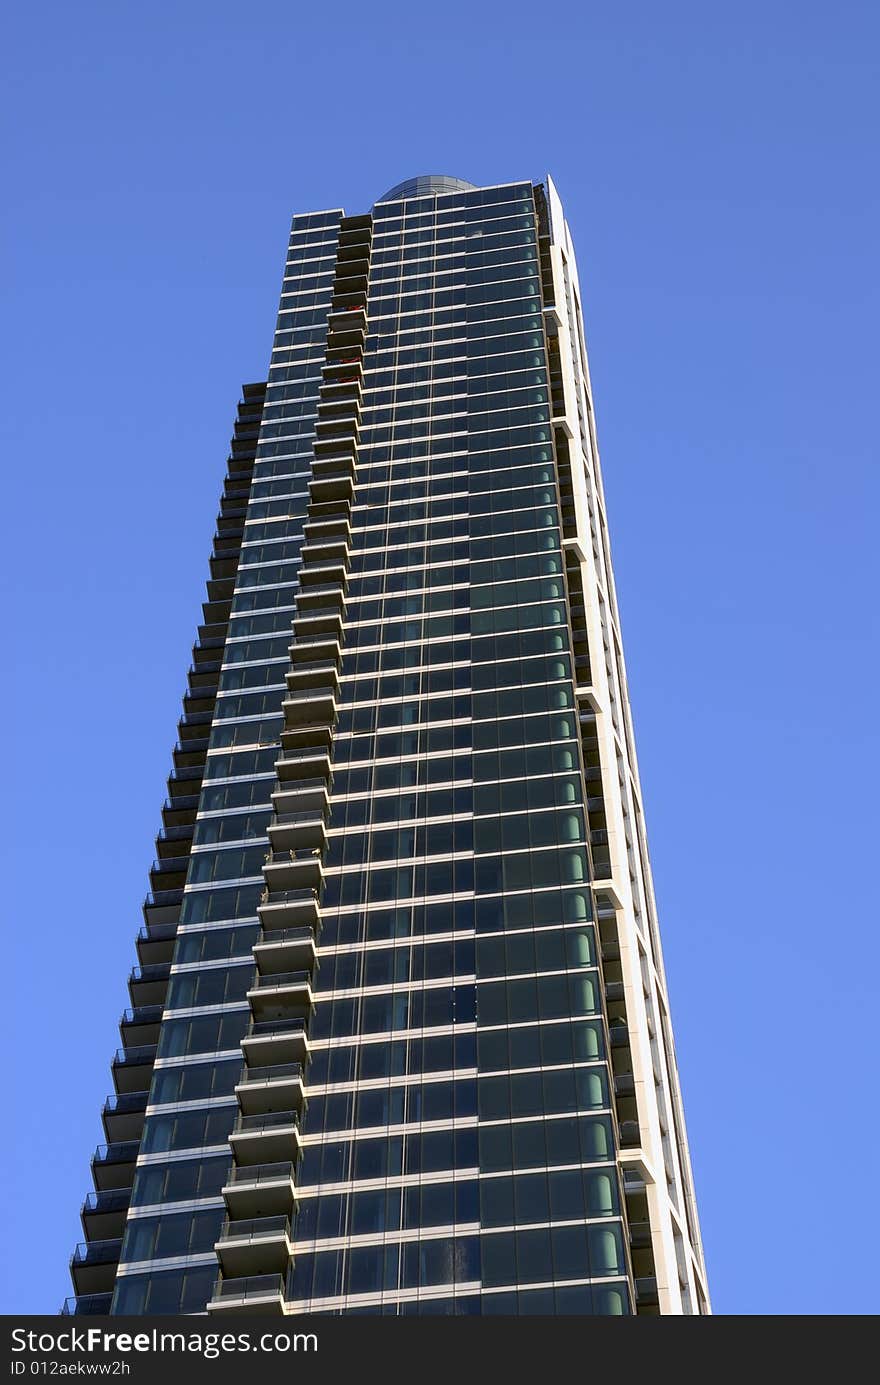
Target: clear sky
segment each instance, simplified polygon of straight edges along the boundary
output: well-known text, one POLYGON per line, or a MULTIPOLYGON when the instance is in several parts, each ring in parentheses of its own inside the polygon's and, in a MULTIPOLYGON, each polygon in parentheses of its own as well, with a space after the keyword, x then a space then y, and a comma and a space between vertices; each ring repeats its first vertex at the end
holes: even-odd
POLYGON ((2 905, 6 914, 4 1311, 54 1312, 70 1289, 67 1269, 100 1121, 175 732, 240 383, 265 377, 291 212, 339 206, 358 214, 396 182, 421 172, 446 172, 480 184, 554 175, 577 243, 615 562, 668 975, 714 1307, 721 1313, 864 1313, 877 1310, 876 1081, 877 643, 878 6, 844 0, 592 3, 298 4, 290 0, 34 1, 12 9, 4 26, 5 304, 2 545, 5 633, 2 905))

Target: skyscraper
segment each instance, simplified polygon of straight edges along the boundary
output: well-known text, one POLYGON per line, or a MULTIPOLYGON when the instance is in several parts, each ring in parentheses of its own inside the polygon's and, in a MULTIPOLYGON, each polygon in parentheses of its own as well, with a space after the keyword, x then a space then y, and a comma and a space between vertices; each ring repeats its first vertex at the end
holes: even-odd
POLYGON ((97 1150, 66 1312, 84 1313, 699 1314, 709 1310, 647 850, 610 556, 573 244, 552 181, 481 187, 434 175, 395 186, 363 216, 334 211, 294 216, 267 383, 245 386, 235 426, 203 607, 130 989, 103 1120, 108 1143, 97 1150))

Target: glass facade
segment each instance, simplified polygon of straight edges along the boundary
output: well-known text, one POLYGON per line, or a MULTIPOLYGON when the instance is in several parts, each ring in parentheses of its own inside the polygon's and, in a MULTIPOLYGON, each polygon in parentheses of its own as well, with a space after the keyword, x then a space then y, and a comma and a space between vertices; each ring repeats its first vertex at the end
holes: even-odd
POLYGON ((573 255, 551 183, 476 188, 451 178, 416 178, 396 188, 365 217, 330 212, 294 217, 267 385, 248 387, 230 462, 234 537, 216 549, 153 884, 106 1126, 112 1157, 93 1161, 96 1188, 82 1211, 87 1241, 74 1255, 72 1312, 157 1313, 314 1312, 620 1315, 708 1310, 639 803, 604 524, 573 255), (646 973, 637 1006, 626 973, 636 964, 646 973), (652 1096, 641 1049, 654 1045, 652 1096))

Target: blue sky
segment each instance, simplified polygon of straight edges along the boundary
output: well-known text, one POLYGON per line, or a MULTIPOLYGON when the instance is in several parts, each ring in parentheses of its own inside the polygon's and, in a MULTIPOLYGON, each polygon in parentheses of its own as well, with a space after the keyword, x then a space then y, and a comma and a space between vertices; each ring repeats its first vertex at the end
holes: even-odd
POLYGON ((878 182, 876 172, 880 11, 869 3, 599 4, 333 5, 311 14, 277 0, 65 4, 36 0, 7 18, 3 91, 6 222, 2 544, 5 602, 3 902, 7 917, 5 1229, 3 1312, 54 1312, 69 1289, 67 1261, 75 1242, 134 948, 240 383, 265 377, 290 213, 338 205, 360 213, 395 182, 424 171, 489 183, 554 174, 578 247, 605 480, 652 855, 711 1287, 720 1314, 876 1312, 876 1202, 860 1152, 876 1147, 876 850, 878 182))

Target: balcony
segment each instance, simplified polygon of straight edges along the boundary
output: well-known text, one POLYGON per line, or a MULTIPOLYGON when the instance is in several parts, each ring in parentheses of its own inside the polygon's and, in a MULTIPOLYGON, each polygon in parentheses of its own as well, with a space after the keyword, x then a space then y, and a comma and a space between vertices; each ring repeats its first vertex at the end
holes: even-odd
MULTIPOLYGON (((192 837, 192 824, 183 824, 181 825, 170 825, 162 828, 156 838, 160 859, 165 859, 161 849, 165 848, 175 856, 180 855, 180 843, 190 844, 192 837)), ((212 716, 209 711, 208 716, 212 716)))
POLYGON ((579 700, 584 702, 589 707, 591 714, 601 713, 602 709, 601 701, 595 689, 591 684, 583 682, 579 682, 576 688, 576 696, 579 700))
POLYGON ((311 889, 275 891, 270 897, 268 891, 257 907, 265 932, 306 926, 313 930, 317 928, 320 918, 317 892, 311 889))
MULTIPOLYGON (((332 308, 328 317, 328 326, 331 331, 338 329, 344 330, 348 327, 360 327, 366 328, 366 302, 363 296, 360 300, 350 303, 344 308, 332 308)), ((348 273, 337 278, 336 285, 351 280, 352 274, 348 273)), ((338 290, 335 285, 334 293, 338 290)))
POLYGON ((305 695, 288 695, 282 703, 282 711, 285 717, 286 729, 291 729, 298 725, 311 725, 320 723, 335 724, 337 717, 336 693, 334 688, 324 688, 316 687, 307 691, 305 695))
POLYGON ((631 1249, 649 1249, 652 1243, 651 1227, 649 1221, 630 1221, 629 1226, 629 1238, 631 1249))
POLYGON ((370 213, 362 213, 343 217, 340 223, 340 240, 345 243, 349 243, 356 238, 366 236, 369 240, 372 236, 372 217, 370 213))
POLYGON ((288 693, 295 697, 312 690, 321 694, 338 694, 340 685, 336 659, 321 659, 308 662, 303 662, 287 671, 286 678, 288 693))
POLYGON ((70 1260, 70 1270, 77 1296, 84 1295, 112 1293, 121 1247, 121 1238, 79 1244, 70 1260))
POLYGON ((323 851, 327 843, 327 833, 325 819, 325 811, 323 806, 310 811, 284 814, 273 819, 268 826, 268 834, 274 852, 280 854, 286 851, 293 851, 306 848, 323 851))
POLYGON ((316 538, 303 546, 300 554, 302 565, 300 580, 303 581, 303 574, 314 569, 333 568, 346 572, 349 555, 349 544, 343 539, 324 539, 316 538))
POLYGON ((149 1087, 156 1055, 156 1044, 129 1048, 122 1048, 117 1051, 111 1066, 112 1074, 115 1088, 118 1093, 125 1093, 146 1091, 149 1087))
POLYGON ((363 359, 365 342, 363 338, 355 340, 332 339, 328 336, 325 358, 325 365, 324 370, 326 375, 328 367, 332 367, 337 364, 343 364, 350 365, 354 362, 361 363, 363 359))
POLYGON ((142 966, 151 966, 171 962, 177 933, 177 922, 146 924, 137 935, 136 943, 139 960, 142 966))
MULTIPOLYGON (((150 867, 150 877, 156 877, 155 882, 161 889, 173 883, 166 879, 169 875, 182 875, 186 880, 187 867, 190 862, 190 857, 180 855, 180 843, 171 843, 176 854, 172 856, 159 856, 150 867)), ((208 713, 208 719, 211 719, 211 713, 208 713)))
POLYGON ((171 798, 175 797, 174 790, 177 789, 180 794, 189 796, 200 783, 203 775, 203 764, 175 767, 167 781, 171 798))
POLYGON ((243 1278, 223 1279, 216 1282, 211 1300, 207 1304, 207 1313, 259 1315, 281 1315, 285 1314, 284 1277, 279 1274, 243 1278))
POLYGON ((346 545, 328 544, 322 548, 312 544, 308 560, 303 559, 299 575, 301 589, 334 584, 346 588, 348 580, 348 553, 346 545), (329 552, 329 557, 317 556, 329 552))
POLYGON ((619 1128, 620 1136, 620 1145, 622 1149, 638 1149, 641 1145, 641 1137, 640 1128, 638 1122, 634 1120, 625 1120, 620 1122, 619 1128))
POLYGON ((249 1067, 268 1066, 293 1062, 304 1063, 310 1054, 305 1019, 296 1018, 266 1021, 254 1021, 242 1041, 242 1047, 249 1067))
POLYGON ((119 1142, 98 1147, 92 1160, 92 1172, 96 1190, 116 1189, 130 1186, 139 1149, 139 1140, 119 1142))
POLYGON ((360 302, 364 301, 366 296, 368 283, 368 274, 366 270, 360 271, 353 271, 347 268, 337 272, 334 287, 334 303, 338 295, 360 294, 360 302))
POLYGON ((359 405, 355 405, 357 411, 343 415, 336 410, 319 409, 313 445, 314 458, 311 476, 320 476, 338 468, 343 469, 354 478, 356 470, 360 429, 360 414, 359 405))
POLYGON ((253 950, 254 958, 261 975, 284 973, 300 969, 310 969, 314 964, 316 957, 315 935, 311 927, 302 926, 271 930, 264 928, 253 950))
POLYGON ((326 721, 317 720, 309 724, 285 726, 281 732, 282 754, 312 752, 331 749, 333 725, 326 721))
MULTIPOLYGON (((359 290, 356 285, 367 277, 365 262, 355 265, 358 271, 357 275, 348 275, 344 278, 335 281, 329 315, 339 321, 343 331, 347 315, 363 314, 367 295, 365 290, 359 290)), ((367 318, 363 317, 365 327, 367 318)))
POLYGON ((309 486, 309 491, 312 501, 316 503, 327 503, 333 501, 347 500, 352 501, 354 494, 354 481, 349 471, 340 468, 321 476, 313 476, 309 486))
POLYGON ((171 965, 167 962, 133 968, 129 977, 129 991, 133 1006, 138 1007, 154 1004, 162 1004, 165 998, 171 965))
POLYGON ((153 862, 150 872, 150 882, 151 890, 155 892, 171 889, 181 889, 185 883, 189 860, 188 855, 162 858, 153 862))
POLYGON ((328 326, 327 343, 328 355, 335 357, 342 353, 362 352, 365 344, 367 321, 364 305, 360 302, 346 309, 331 311, 328 317, 328 326))
POLYGON ((644 1195, 646 1190, 646 1181, 641 1170, 631 1165, 623 1164, 622 1169, 624 1184, 624 1193, 626 1197, 628 1207, 630 1198, 644 1195))
POLYGON ((221 666, 219 660, 208 661, 196 660, 194 650, 194 659, 187 673, 188 686, 194 691, 205 691, 212 692, 216 690, 217 678, 221 666))
POLYGON ((318 409, 318 423, 346 425, 359 429, 361 418, 361 391, 358 384, 354 383, 343 389, 334 389, 333 393, 321 393, 318 409))
POLYGON ((342 583, 331 583, 311 585, 302 585, 297 597, 297 612, 303 614, 309 613, 340 612, 344 617, 346 610, 346 599, 342 583))
POLYGON ((226 1283, 230 1278, 261 1275, 267 1272, 286 1273, 293 1254, 288 1216, 280 1216, 228 1221, 224 1225, 215 1248, 226 1283))
POLYGON ((361 378, 359 373, 355 372, 347 374, 343 370, 339 370, 334 378, 325 379, 319 390, 319 406, 340 401, 354 400, 359 404, 361 396, 361 378))
POLYGON ((343 621, 341 616, 337 611, 321 612, 297 614, 293 622, 293 630, 296 644, 302 641, 321 636, 333 638, 337 643, 341 643, 343 636, 343 621))
POLYGON ((297 780, 311 780, 322 776, 325 782, 329 782, 331 771, 331 763, 329 747, 319 749, 294 752, 285 755, 276 762, 276 771, 279 782, 286 788, 297 780))
POLYGON ((320 522, 327 518, 334 519, 341 512, 345 512, 350 516, 352 506, 349 501, 330 501, 323 503, 312 500, 308 510, 309 519, 314 522, 320 522))
POLYGON ((144 1115, 148 1098, 148 1092, 144 1090, 125 1094, 117 1094, 106 1099, 102 1112, 102 1120, 107 1140, 112 1143, 139 1140, 143 1129, 144 1115))
POLYGON ((321 857, 317 848, 302 848, 279 853, 271 856, 264 865, 264 876, 270 892, 281 891, 319 890, 323 882, 323 869, 321 857))
POLYGON ((343 416, 321 410, 315 426, 314 459, 312 475, 319 474, 320 470, 328 468, 329 458, 335 456, 347 458, 353 467, 357 456, 357 442, 359 434, 359 423, 357 414, 353 413, 343 416))
POLYGON ((198 807, 199 799, 198 792, 166 799, 162 807, 162 814, 166 829, 174 827, 188 827, 191 831, 198 807))
MULTIPOLYGON (((348 352, 340 352, 331 357, 325 357, 322 373, 323 381, 329 381, 347 379, 355 374, 362 380, 362 364, 363 354, 361 350, 354 349, 348 352)), ((364 258, 360 265, 360 271, 368 274, 369 270, 368 258, 364 258)), ((351 260, 351 267, 358 268, 356 261, 351 260)), ((364 256, 369 253, 364 250, 364 256)))
POLYGON ((655 1307, 659 1305, 657 1279, 653 1276, 637 1278, 635 1284, 637 1309, 640 1310, 645 1307, 655 1307))
POLYGON ((267 1067, 245 1068, 235 1090, 242 1112, 247 1115, 260 1115, 268 1112, 283 1111, 301 1112, 304 1102, 304 1069, 300 1063, 287 1063, 267 1067))
POLYGON ((308 546, 328 543, 332 540, 340 541, 348 546, 352 540, 352 534, 349 509, 341 507, 339 513, 324 515, 319 518, 308 517, 303 526, 304 538, 308 546))
POLYGON ((178 741, 172 752, 173 764, 176 769, 198 767, 202 762, 208 746, 208 727, 204 726, 201 737, 191 737, 184 741, 178 741))
POLYGON ((301 1143, 298 1120, 298 1112, 290 1110, 240 1115, 229 1137, 238 1167, 261 1164, 265 1162, 291 1160, 295 1162, 301 1150, 301 1143))
POLYGON ((341 655, 341 633, 333 632, 298 637, 289 647, 291 666, 289 673, 296 673, 302 665, 312 666, 317 663, 331 662, 337 666, 341 655))
POLYGON ((166 923, 174 923, 178 921, 183 894, 182 887, 168 890, 153 890, 144 899, 142 909, 144 920, 148 925, 158 925, 166 923))
POLYGON ((309 812, 317 812, 326 818, 329 811, 329 800, 328 785, 326 779, 319 777, 312 779, 300 779, 273 789, 271 797, 275 809, 277 821, 309 812))
POLYGON ((91 1241, 122 1237, 131 1196, 131 1190, 126 1187, 88 1194, 81 1207, 81 1220, 85 1236, 91 1241))
MULTIPOLYGON (((338 263, 346 265, 346 273, 352 272, 347 267, 350 261, 362 258, 367 261, 372 239, 372 229, 370 225, 364 226, 354 226, 349 230, 344 228, 340 233, 338 247, 338 263)), ((343 270, 336 271, 341 275, 343 270)))
POLYGON ((106 1293, 67 1297, 61 1310, 61 1316, 104 1315, 109 1315, 112 1298, 112 1293, 106 1293))
POLYGON ((126 1048, 139 1045, 150 1045, 158 1042, 163 1005, 158 1004, 129 1009, 122 1013, 119 1025, 122 1042, 126 1048))
POLYGON ((361 302, 354 304, 346 309, 331 311, 328 317, 328 341, 335 347, 347 344, 357 344, 363 340, 367 325, 365 305, 361 302))
POLYGON ((305 1017, 310 1013, 313 1005, 312 972, 308 970, 298 970, 284 973, 257 974, 253 987, 246 993, 254 1018, 261 1021, 292 1018, 298 1015, 305 1017))
POLYGON ((145 923, 149 929, 168 924, 176 924, 179 920, 183 889, 159 893, 154 892, 146 897, 143 903, 142 910, 145 923))
POLYGON ((256 1165, 232 1169, 227 1183, 222 1190, 231 1219, 253 1218, 278 1215, 292 1215, 296 1209, 297 1199, 294 1178, 295 1167, 293 1161, 274 1164, 256 1165))

